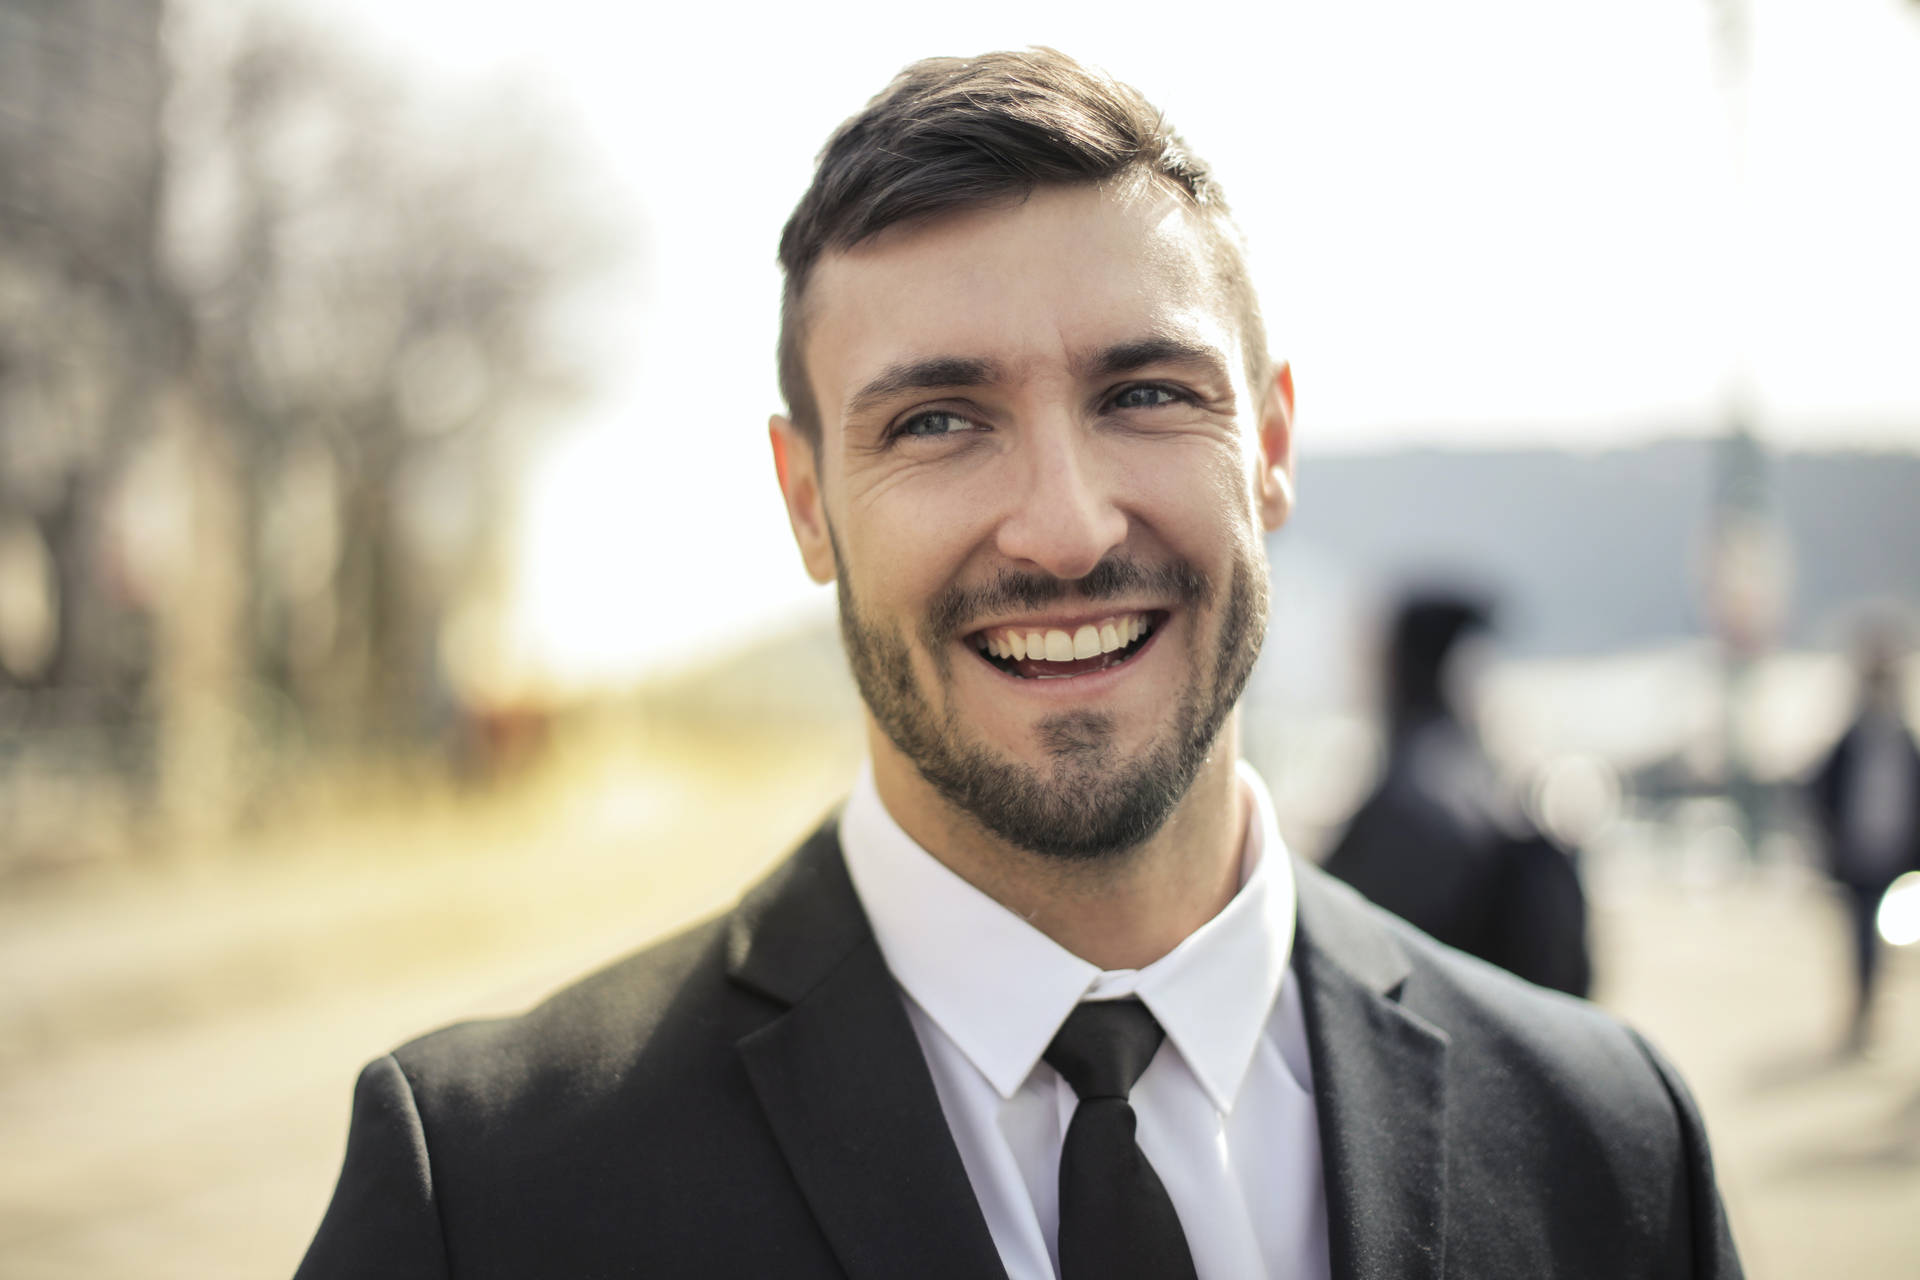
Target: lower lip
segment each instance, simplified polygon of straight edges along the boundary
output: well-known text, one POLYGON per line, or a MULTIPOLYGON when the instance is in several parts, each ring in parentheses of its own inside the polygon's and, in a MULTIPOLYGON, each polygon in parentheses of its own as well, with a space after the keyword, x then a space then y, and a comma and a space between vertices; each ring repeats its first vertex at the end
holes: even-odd
POLYGON ((1073 697, 1101 692, 1136 668, 1155 647, 1163 632, 1173 619, 1170 614, 1156 626, 1129 659, 1115 666, 1071 676, 1045 677, 1023 677, 1004 671, 983 659, 976 650, 972 650, 976 663, 990 674, 1035 696, 1052 697, 1073 697))

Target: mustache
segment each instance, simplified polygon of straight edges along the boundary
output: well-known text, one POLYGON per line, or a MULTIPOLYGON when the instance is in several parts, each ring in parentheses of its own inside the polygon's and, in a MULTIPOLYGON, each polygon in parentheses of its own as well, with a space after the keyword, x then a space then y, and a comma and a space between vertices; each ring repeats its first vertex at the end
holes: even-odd
POLYGON ((1179 558, 1151 566, 1130 558, 1110 554, 1080 579, 1065 579, 1033 571, 1004 570, 988 582, 975 586, 951 586, 934 599, 928 611, 927 637, 936 647, 964 633, 974 619, 1069 601, 1104 602, 1132 594, 1163 598, 1188 607, 1205 606, 1213 596, 1212 580, 1190 563, 1179 558))

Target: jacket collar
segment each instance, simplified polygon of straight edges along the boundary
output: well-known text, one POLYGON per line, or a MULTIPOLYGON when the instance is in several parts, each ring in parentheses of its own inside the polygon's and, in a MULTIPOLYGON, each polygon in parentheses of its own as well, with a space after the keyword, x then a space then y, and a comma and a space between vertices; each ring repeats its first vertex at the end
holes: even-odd
POLYGON ((1316 869, 1297 863, 1299 918, 1293 959, 1302 986, 1323 1154, 1332 1271, 1336 1280, 1389 1275, 1406 1280, 1436 1280, 1444 1274, 1446 1171, 1445 1155, 1447 1034, 1405 1006, 1404 997, 1416 981, 1408 957, 1374 908, 1316 869))
POLYGON ((853 1280, 871 1280, 908 1275, 944 1280, 968 1280, 1005 1274, 950 1133, 919 1044, 845 870, 831 819, 741 903, 728 924, 728 972, 734 980, 788 1007, 738 1043, 747 1074, 783 1154, 841 1264, 853 1280))
MULTIPOLYGON (((1296 918, 1292 867, 1262 781, 1244 762, 1239 765, 1239 801, 1247 809, 1237 891, 1221 910, 1167 953, 1141 969, 1100 970, 952 871, 898 825, 879 796, 870 766, 863 768, 841 815, 839 833, 847 870, 885 961, 900 987, 1004 1100, 1025 1084, 1075 1005, 1082 1000, 1136 997, 1151 1011, 1221 1115, 1232 1112, 1284 982, 1296 918)), ((1306 1084, 1305 1031, 1293 1021, 1283 1055, 1306 1084)))
MULTIPOLYGON (((916 1037, 845 870, 831 819, 742 901, 728 924, 728 971, 733 980, 787 1007, 738 1043, 750 1079, 783 1153, 843 1266, 854 1280, 910 1275, 959 1280, 1005 1274, 945 1120, 916 1037)), ((1373 908, 1311 866, 1295 860, 1299 918, 1292 958, 1303 990, 1324 1166, 1334 1280, 1379 1276, 1432 1280, 1443 1277, 1447 1036, 1402 1003, 1415 978, 1407 955, 1373 908)))

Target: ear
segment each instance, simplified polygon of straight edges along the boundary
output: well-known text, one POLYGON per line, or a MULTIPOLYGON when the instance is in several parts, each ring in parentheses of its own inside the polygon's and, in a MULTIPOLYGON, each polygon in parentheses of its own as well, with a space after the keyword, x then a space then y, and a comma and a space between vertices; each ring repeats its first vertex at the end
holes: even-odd
POLYGON ((1294 387, 1290 365, 1280 361, 1266 390, 1259 430, 1259 472, 1257 480, 1257 499, 1264 529, 1270 532, 1281 527, 1290 516, 1294 503, 1293 464, 1293 441, 1294 387))
POLYGON ((817 451, 786 416, 774 415, 769 419, 769 435, 775 468, 797 545, 809 575, 818 583, 832 582, 836 572, 817 466, 817 451))

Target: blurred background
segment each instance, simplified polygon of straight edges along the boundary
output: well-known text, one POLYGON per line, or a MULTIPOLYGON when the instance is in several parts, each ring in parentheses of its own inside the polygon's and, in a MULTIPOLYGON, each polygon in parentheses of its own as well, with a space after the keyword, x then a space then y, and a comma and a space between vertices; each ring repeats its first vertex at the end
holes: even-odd
POLYGON ((869 2, 740 13, 416 0, 0 0, 0 1277, 288 1275, 331 1192, 358 1064, 438 1022, 520 1008, 564 980, 728 901, 840 797, 862 750, 827 593, 807 584, 787 534, 763 440, 775 393, 776 235, 829 131, 914 57, 1050 43, 1140 86, 1218 168, 1249 236, 1270 326, 1300 385, 1298 518, 1271 541, 1276 610, 1243 725, 1297 851, 1323 858, 1382 766, 1384 629, 1403 593, 1445 587, 1497 602, 1469 716, 1507 796, 1562 847, 1580 851, 1597 997, 1673 1055, 1700 1096, 1751 1275, 1914 1275, 1920 1257, 1920 973, 1919 922, 1888 911, 1872 1039, 1852 1038, 1849 918, 1806 787, 1857 710, 1849 652, 1861 621, 1920 610, 1920 4, 1910 0, 1273 3, 973 4, 961 17, 869 2))

